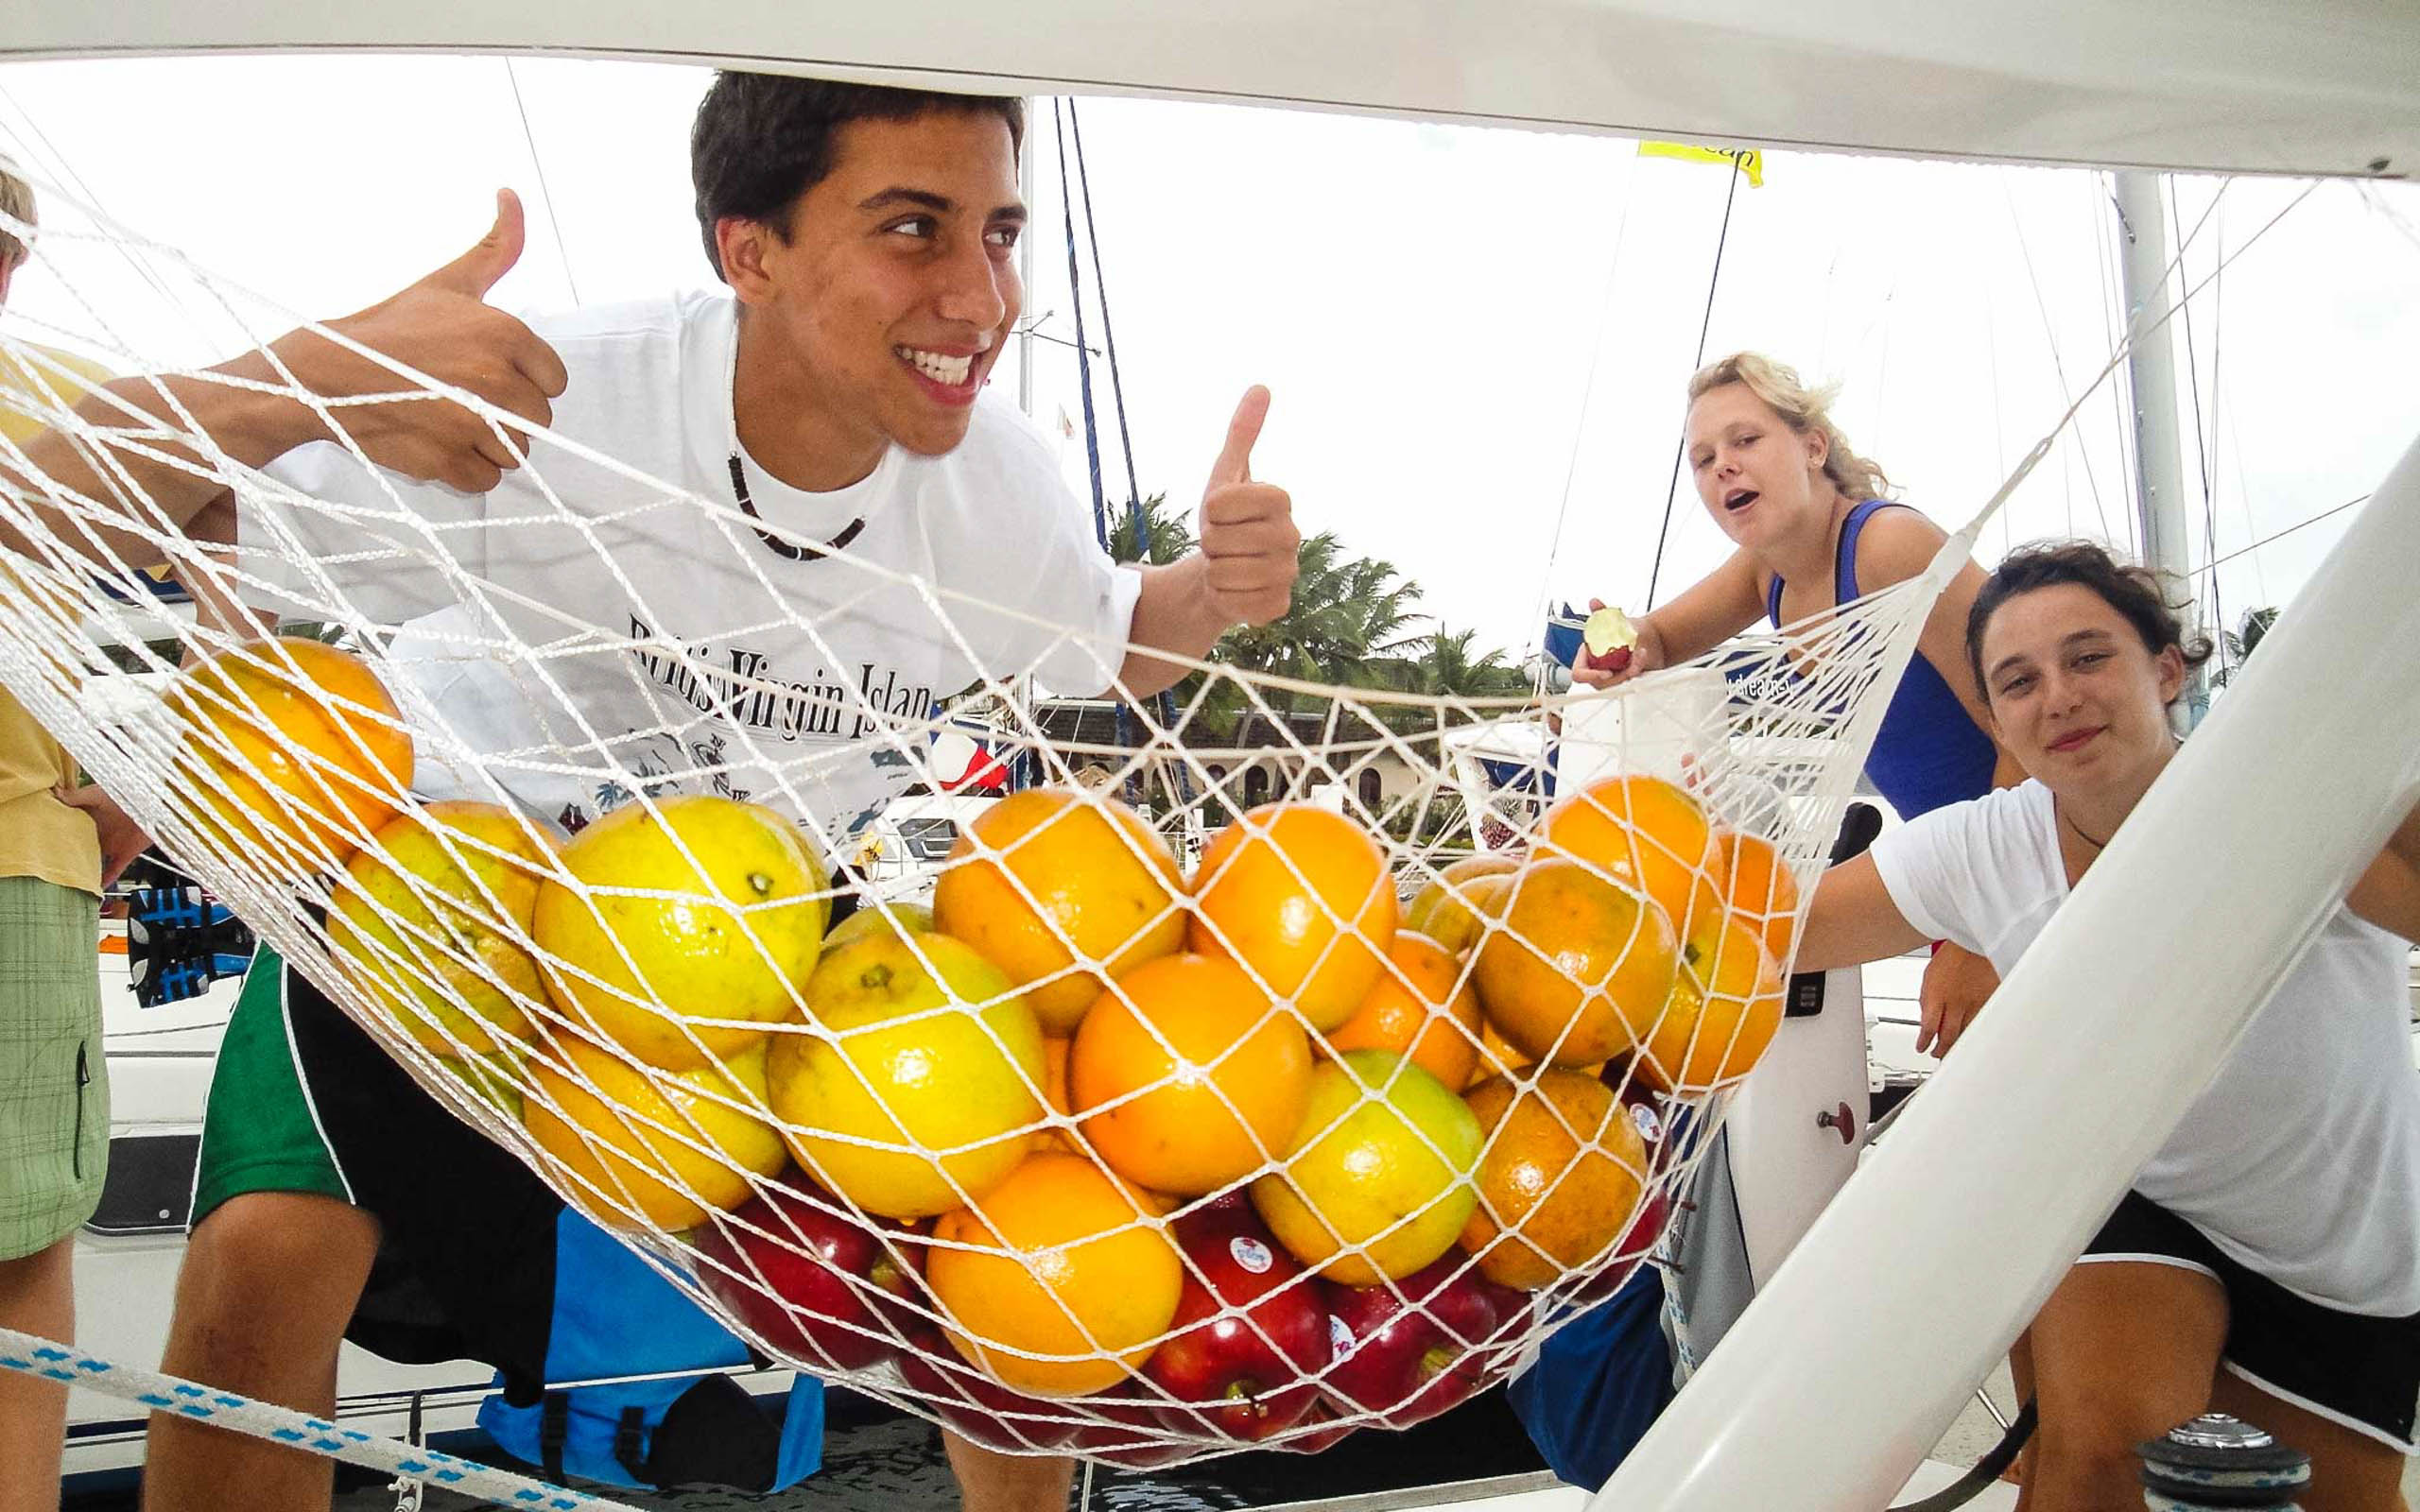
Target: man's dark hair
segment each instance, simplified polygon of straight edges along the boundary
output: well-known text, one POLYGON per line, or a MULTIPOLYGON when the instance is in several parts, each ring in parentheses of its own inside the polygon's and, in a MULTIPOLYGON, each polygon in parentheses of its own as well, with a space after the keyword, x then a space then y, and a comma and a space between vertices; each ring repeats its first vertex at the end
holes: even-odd
POLYGON ((737 216, 764 223, 787 239, 790 206, 832 171, 838 129, 855 120, 907 121, 930 112, 998 114, 1009 127, 1013 150, 1021 149, 1024 116, 1023 100, 1013 96, 977 96, 752 73, 720 72, 699 106, 691 139, 692 177, 703 245, 718 276, 724 276, 715 229, 723 217, 737 216))
POLYGON ((2080 585, 2098 595, 2131 625, 2152 656, 2171 646, 2178 648, 2187 667, 2201 666, 2212 653, 2208 640, 2198 635, 2187 642, 2183 626, 2165 596, 2158 576, 2149 569, 2117 560, 2102 546, 2087 541, 2048 541, 2021 547, 2005 558, 1979 592, 1968 615, 1964 643, 1976 686, 1988 704, 1981 662, 1981 644, 1989 620, 2001 606, 2020 594, 2061 584, 2080 585))

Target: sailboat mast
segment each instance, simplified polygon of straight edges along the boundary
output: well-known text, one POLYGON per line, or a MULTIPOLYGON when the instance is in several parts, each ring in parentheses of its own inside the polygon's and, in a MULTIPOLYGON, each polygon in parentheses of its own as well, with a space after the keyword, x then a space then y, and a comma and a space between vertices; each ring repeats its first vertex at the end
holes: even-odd
MULTIPOLYGON (((2171 308, 2168 278, 2169 238, 2158 174, 2129 170, 2115 174, 2115 195, 2120 218, 2122 286, 2132 341, 2129 368, 2135 434, 2138 536, 2146 563, 2168 579, 2170 591, 2185 595, 2177 609, 2188 633, 2199 627, 2200 615, 2194 596, 2185 483, 2180 442, 2172 335, 2167 326, 2171 308)), ((2179 733, 2187 733, 2207 707, 2207 686, 2198 670, 2189 675, 2186 693, 2170 714, 2179 733)))

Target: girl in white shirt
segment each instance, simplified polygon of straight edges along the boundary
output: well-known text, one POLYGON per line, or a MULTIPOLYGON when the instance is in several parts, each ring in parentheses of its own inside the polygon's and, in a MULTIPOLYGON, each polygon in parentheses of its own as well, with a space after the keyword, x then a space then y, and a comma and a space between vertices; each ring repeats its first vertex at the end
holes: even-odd
MULTIPOLYGON (((2420 812, 2406 821, 2242 1037, 2216 1080, 2191 1107, 2030 1329, 2040 1428, 2020 1508, 2139 1507, 2133 1447, 2205 1410, 2231 1411, 2313 1456, 2307 1512, 2398 1510, 2402 1457, 2413 1452, 2414 1400, 2420 1398, 2420 1080, 2412 1073, 2404 974, 2410 940, 2420 937, 2420 812)), ((1998 739, 2031 781, 1923 816, 1825 876, 1812 902, 1798 969, 1816 970, 1892 956, 1944 936, 1989 957, 2004 976, 2175 753, 2166 713, 2194 660, 2151 574, 2116 563, 2099 546, 2062 543, 2012 555, 1978 594, 1967 625, 1967 657, 1998 739)))

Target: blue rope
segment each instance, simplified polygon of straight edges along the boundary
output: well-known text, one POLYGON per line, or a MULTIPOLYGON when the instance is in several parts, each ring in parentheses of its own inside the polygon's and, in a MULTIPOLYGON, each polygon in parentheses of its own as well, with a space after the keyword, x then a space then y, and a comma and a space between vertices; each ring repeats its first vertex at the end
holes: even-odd
POLYGON ((626 1503, 598 1498, 431 1450, 371 1435, 307 1415, 167 1375, 115 1364, 70 1346, 0 1327, 0 1368, 95 1391, 216 1427, 243 1432, 286 1447, 312 1452, 509 1506, 543 1509, 546 1512, 638 1512, 626 1503))
POLYGON ((1085 339, 1080 273, 1074 220, 1074 203, 1067 174, 1067 144, 1061 99, 1054 98, 1054 127, 1057 136, 1070 287, 1094 519, 1098 542, 1105 553, 1110 547, 1108 520, 1098 438, 1089 350, 1085 339))
MULTIPOLYGON (((1106 290, 1104 266, 1098 244, 1097 222, 1089 194, 1088 171, 1076 102, 1065 101, 1066 127, 1073 139, 1077 179, 1083 203, 1087 242, 1093 262, 1095 284, 1101 306, 1101 325, 1129 490, 1128 518, 1135 538, 1137 562, 1149 562, 1152 544, 1150 523, 1140 497, 1139 472, 1136 468, 1106 290)), ((1087 438, 1097 520, 1106 517, 1106 505, 1094 424, 1088 358, 1082 348, 1081 297, 1076 299, 1080 366, 1083 372, 1087 438)), ((1173 693, 1164 690, 1153 701, 1163 729, 1172 729, 1177 719, 1173 693)), ((1130 719, 1122 702, 1115 713, 1118 743, 1130 744, 1130 719)), ((1190 783, 1181 764, 1176 771, 1179 801, 1190 800, 1190 783)), ((1070 269, 1076 262, 1071 204, 1067 204, 1070 269)), ((1061 166, 1063 203, 1066 203, 1066 151, 1063 136, 1061 166)), ((1054 121, 1060 104, 1054 97, 1054 121)))

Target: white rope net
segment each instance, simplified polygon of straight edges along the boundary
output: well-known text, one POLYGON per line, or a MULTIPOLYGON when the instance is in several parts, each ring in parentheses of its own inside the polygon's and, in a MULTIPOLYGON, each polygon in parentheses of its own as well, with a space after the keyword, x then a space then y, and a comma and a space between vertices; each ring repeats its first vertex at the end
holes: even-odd
MULTIPOLYGON (((310 405, 339 441, 264 470, 238 464, 164 383, 88 394, 97 371, 155 373, 98 312, 74 334, 0 320, 0 681, 187 868, 425 1087, 767 1353, 1008 1449, 1153 1465, 1263 1443, 1313 1450, 1359 1426, 1420 1421, 1487 1383, 1645 1261, 1731 1092, 1776 1034, 1798 916, 1945 567, 1811 622, 1599 696, 1491 703, 1314 686, 1198 664, 1171 705, 1133 699, 1125 717, 1034 696, 1036 666, 1116 672, 1126 649, 854 550, 798 563, 727 495, 656 479, 615 458, 616 436, 526 434, 470 396, 397 370, 385 391, 330 402, 268 379, 256 391, 310 405), (527 460, 484 503, 379 472, 349 434, 362 404, 466 403, 527 460), (240 552, 197 544, 139 482, 152 462, 225 490, 242 519, 240 552), (957 804, 935 844, 935 742, 971 730, 1017 779, 1013 794, 957 804), (286 627, 272 640, 231 615, 163 616, 145 575, 163 567, 205 603, 248 603, 286 627), (867 906, 827 930, 841 863, 863 872, 867 906)), ((95 219, 160 268, 162 298, 204 299, 266 341, 302 321, 95 219)))

